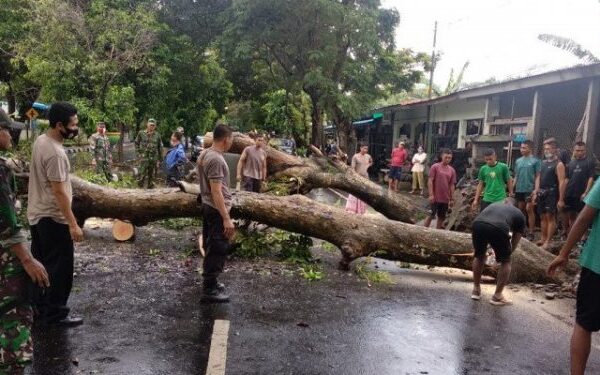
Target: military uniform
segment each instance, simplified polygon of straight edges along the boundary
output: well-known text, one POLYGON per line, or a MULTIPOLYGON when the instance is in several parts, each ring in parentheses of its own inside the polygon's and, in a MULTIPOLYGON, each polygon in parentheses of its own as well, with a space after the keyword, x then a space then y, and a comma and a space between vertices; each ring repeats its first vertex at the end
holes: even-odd
POLYGON ((17 222, 14 203, 16 187, 13 175, 4 158, 0 158, 0 375, 7 374, 21 373, 24 365, 30 362, 33 354, 33 348, 30 330, 33 322, 33 312, 27 296, 28 277, 19 260, 9 248, 13 245, 27 241, 17 222))
POLYGON ((94 159, 96 162, 96 173, 105 175, 108 181, 112 180, 112 175, 110 169, 110 164, 112 161, 111 147, 109 139, 105 134, 96 133, 89 137, 90 150, 94 159))
POLYGON ((140 131, 137 136, 135 142, 136 150, 138 158, 141 160, 140 171, 139 170, 140 176, 138 182, 139 187, 144 187, 144 183, 147 179, 147 184, 148 188, 153 188, 157 162, 161 160, 162 156, 162 147, 160 137, 157 131, 150 135, 147 131, 140 131))

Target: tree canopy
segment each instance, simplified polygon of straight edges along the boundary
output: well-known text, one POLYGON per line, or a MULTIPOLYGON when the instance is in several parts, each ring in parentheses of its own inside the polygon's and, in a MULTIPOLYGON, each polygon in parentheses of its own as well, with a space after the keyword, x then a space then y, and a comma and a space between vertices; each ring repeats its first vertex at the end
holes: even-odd
POLYGON ((62 100, 73 101, 80 109, 82 123, 89 132, 100 119, 113 126, 124 124, 136 129, 149 117, 158 118, 160 131, 165 134, 182 125, 190 135, 208 130, 220 118, 242 130, 259 129, 296 137, 298 144, 322 144, 324 122, 332 120, 347 137, 351 132, 350 121, 368 110, 379 100, 410 89, 419 80, 428 63, 427 55, 396 48, 395 29, 401 19, 397 11, 381 7, 380 0, 209 0, 205 1, 171 0, 0 0, 0 95, 6 98, 12 110, 18 106, 22 113, 36 100, 47 102, 62 100))

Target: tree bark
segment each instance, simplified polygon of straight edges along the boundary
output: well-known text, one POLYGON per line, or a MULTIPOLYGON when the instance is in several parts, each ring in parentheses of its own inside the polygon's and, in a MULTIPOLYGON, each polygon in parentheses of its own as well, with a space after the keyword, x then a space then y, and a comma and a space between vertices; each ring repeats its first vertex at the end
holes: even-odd
POLYGON ((320 149, 322 149, 324 141, 323 136, 324 131, 322 121, 322 116, 323 112, 321 107, 317 96, 308 94, 311 98, 312 105, 311 120, 312 125, 311 140, 311 144, 314 145, 320 149))
MULTIPOLYGON (((342 255, 340 266, 347 268, 354 259, 376 253, 378 257, 428 265, 449 267, 470 270, 472 257, 471 238, 469 234, 431 229, 368 215, 364 216, 350 214, 338 208, 318 203, 300 195, 282 197, 244 192, 235 192, 231 213, 233 217, 253 220, 267 225, 325 240, 334 244, 340 248, 342 255)), ((137 225, 168 217, 191 217, 200 215, 193 189, 198 187, 194 184, 188 193, 172 189, 137 190, 133 189, 111 189, 92 184, 73 176, 72 182, 74 195, 73 209, 80 222, 90 217, 113 218, 128 220, 137 225)), ((544 270, 554 256, 523 239, 512 257, 513 265, 512 280, 516 282, 540 282, 549 281, 544 270)), ((577 268, 571 264, 568 270, 572 272, 577 268)))
MULTIPOLYGON (((297 185, 291 191, 306 192, 314 188, 335 188, 352 194, 365 202, 389 219, 412 223, 416 222, 418 214, 426 212, 424 207, 420 207, 412 200, 400 194, 391 193, 385 188, 357 174, 343 162, 333 160, 323 156, 318 150, 313 149, 313 157, 306 159, 301 159, 269 147, 266 150, 269 175, 277 177, 287 177, 293 179, 297 185)), ((245 147, 253 145, 254 141, 249 137, 239 133, 235 133, 232 147, 229 152, 241 154, 245 147)), ((212 133, 206 133, 205 138, 205 146, 209 148, 212 143, 212 133)))

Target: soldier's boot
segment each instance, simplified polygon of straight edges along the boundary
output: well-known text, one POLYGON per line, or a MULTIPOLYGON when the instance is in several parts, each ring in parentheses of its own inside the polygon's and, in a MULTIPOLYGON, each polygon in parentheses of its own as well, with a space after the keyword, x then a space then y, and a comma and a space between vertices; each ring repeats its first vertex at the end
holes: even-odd
POLYGON ((220 283, 216 280, 204 280, 203 294, 201 298, 201 302, 208 303, 225 303, 229 302, 229 295, 225 292, 225 288, 224 284, 220 283))

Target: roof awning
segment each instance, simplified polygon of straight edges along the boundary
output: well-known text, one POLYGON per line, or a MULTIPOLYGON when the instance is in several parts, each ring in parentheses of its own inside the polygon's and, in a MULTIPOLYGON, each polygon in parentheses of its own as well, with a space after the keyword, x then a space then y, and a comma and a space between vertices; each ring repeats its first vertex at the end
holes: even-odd
POLYGON ((351 124, 356 125, 363 125, 367 124, 374 123, 374 119, 372 118, 370 119, 363 120, 357 121, 355 121, 351 124))

